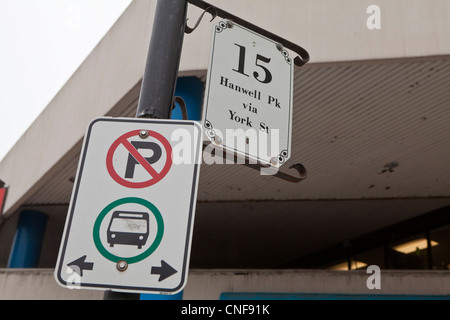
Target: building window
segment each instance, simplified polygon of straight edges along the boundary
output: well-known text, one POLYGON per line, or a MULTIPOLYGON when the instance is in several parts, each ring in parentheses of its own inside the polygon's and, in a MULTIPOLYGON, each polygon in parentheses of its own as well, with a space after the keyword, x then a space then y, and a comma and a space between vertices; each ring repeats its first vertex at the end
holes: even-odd
POLYGON ((397 270, 399 269, 422 270, 450 270, 450 224, 427 232, 420 233, 397 240, 388 242, 383 246, 379 246, 374 249, 361 250, 357 253, 353 252, 347 256, 323 265, 322 268, 333 270, 351 270, 364 269, 371 265, 376 265, 383 269, 397 270))
POLYGON ((432 246, 431 251, 432 269, 437 270, 450 270, 450 225, 434 230, 430 234, 430 240, 438 245, 432 246))
POLYGON ((401 241, 397 241, 388 246, 385 253, 386 257, 386 269, 429 269, 428 250, 428 239, 422 233, 414 236, 402 239, 401 241))

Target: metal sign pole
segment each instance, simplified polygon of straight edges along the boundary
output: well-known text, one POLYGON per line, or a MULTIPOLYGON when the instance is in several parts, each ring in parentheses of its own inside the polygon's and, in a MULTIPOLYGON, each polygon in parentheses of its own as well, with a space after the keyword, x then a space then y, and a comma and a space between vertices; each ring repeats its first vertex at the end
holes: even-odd
POLYGON ((139 102, 137 110, 136 117, 141 118, 148 118, 169 119, 171 113, 174 93, 177 79, 180 60, 184 36, 187 8, 187 0, 159 0, 156 9, 148 56, 142 84, 139 102))
MULTIPOLYGON (((137 118, 146 118, 169 119, 172 111, 173 101, 179 66, 183 42, 187 11, 187 0, 159 0, 157 4, 148 54, 141 89, 139 101, 136 114, 137 118)), ((139 300, 140 294, 125 293, 110 291, 105 291, 104 300, 139 300)))

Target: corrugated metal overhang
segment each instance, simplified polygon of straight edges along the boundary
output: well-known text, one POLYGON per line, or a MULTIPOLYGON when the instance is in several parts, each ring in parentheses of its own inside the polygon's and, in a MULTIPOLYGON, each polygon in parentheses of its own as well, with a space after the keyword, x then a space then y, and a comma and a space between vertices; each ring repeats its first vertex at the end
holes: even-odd
POLYGON ((378 61, 331 65, 312 65, 296 70, 295 86, 292 159, 283 167, 284 172, 295 161, 301 162, 308 169, 308 179, 296 185, 270 177, 263 177, 245 167, 230 165, 202 166, 199 200, 209 201, 226 200, 344 199, 442 197, 450 197, 450 132, 449 128, 450 118, 450 60, 443 58, 412 61, 378 61))
MULTIPOLYGON (((202 165, 198 201, 282 200, 317 199, 354 199, 450 197, 450 89, 450 59, 446 57, 437 57, 433 59, 361 62, 344 64, 310 65, 296 70, 295 75, 292 157, 280 170, 288 173, 291 163, 300 162, 307 168, 308 178, 297 185, 269 176, 261 176, 258 172, 241 165, 202 165)), ((42 186, 26 203, 64 203, 69 201, 72 184, 69 180, 75 175, 80 145, 72 153, 67 155, 66 164, 53 174, 52 183, 42 186)), ((134 117, 137 96, 119 109, 113 109, 110 115, 134 117)), ((135 88, 131 94, 139 93, 135 88)))

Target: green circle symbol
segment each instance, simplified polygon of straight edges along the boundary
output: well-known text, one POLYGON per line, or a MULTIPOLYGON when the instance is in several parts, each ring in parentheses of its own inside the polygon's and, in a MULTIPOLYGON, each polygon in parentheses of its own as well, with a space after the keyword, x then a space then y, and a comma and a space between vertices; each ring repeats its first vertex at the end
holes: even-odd
POLYGON ((127 197, 115 201, 111 203, 102 210, 96 219, 93 230, 93 237, 96 248, 105 258, 115 263, 123 260, 130 264, 138 262, 150 256, 157 248, 161 242, 164 231, 164 224, 162 216, 159 210, 150 202, 141 198, 131 197, 127 197), (153 242, 149 248, 141 254, 128 258, 117 256, 109 252, 103 245, 100 239, 100 227, 102 222, 108 213, 118 206, 126 203, 133 203, 142 205, 149 209, 156 219, 157 223, 157 233, 153 242))

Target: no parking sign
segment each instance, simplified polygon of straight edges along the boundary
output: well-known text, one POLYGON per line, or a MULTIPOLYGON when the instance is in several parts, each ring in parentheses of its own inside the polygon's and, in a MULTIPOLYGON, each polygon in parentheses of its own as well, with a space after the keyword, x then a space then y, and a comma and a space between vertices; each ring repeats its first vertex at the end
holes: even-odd
POLYGON ((167 174, 171 167, 172 161, 171 157, 172 151, 170 142, 162 135, 157 132, 149 130, 135 130, 126 133, 118 138, 111 146, 108 151, 106 163, 109 174, 116 182, 126 187, 133 188, 141 188, 153 185, 159 181, 167 174), (121 145, 129 153, 127 157, 118 157, 117 161, 122 162, 126 162, 126 168, 124 172, 118 172, 114 164, 115 160, 114 156, 121 145), (142 181, 135 181, 135 166, 140 164, 147 174, 141 175, 147 178, 142 181), (152 154, 150 157, 145 157, 138 151, 141 150, 151 150, 152 154), (162 163, 162 169, 158 171, 152 166, 156 163, 162 163), (152 137, 154 141, 142 141, 142 139, 150 140, 152 137), (135 141, 129 141, 130 138, 135 141))
POLYGON ((182 290, 186 284, 196 200, 202 142, 201 127, 196 121, 155 120, 122 118, 98 118, 89 125, 84 142, 55 272, 56 281, 66 287, 124 291, 174 294, 182 290), (177 158, 174 150, 190 157, 177 158))

